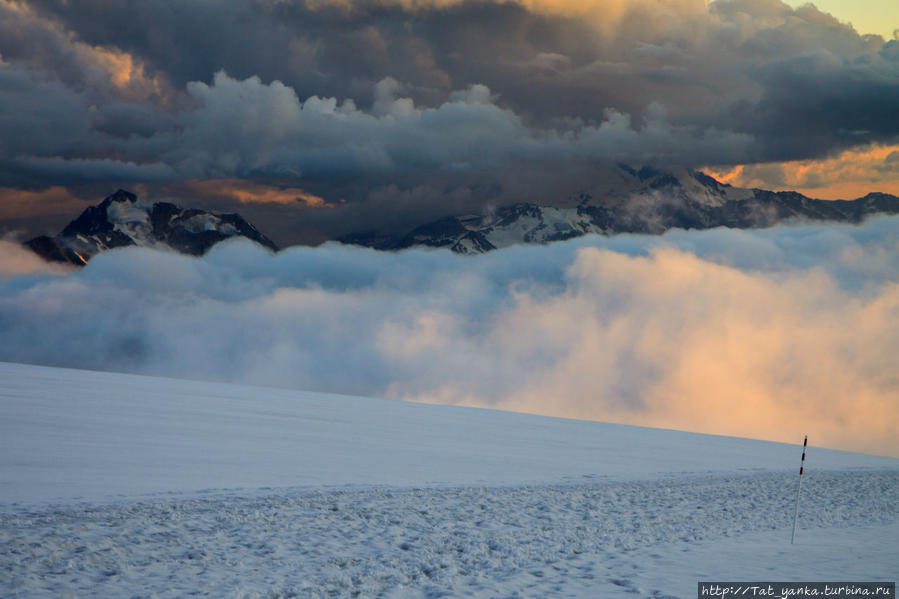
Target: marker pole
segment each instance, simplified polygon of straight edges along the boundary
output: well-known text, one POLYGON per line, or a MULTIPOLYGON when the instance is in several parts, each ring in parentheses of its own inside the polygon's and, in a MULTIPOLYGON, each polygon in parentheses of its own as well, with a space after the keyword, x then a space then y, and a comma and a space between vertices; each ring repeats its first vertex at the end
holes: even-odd
POLYGON ((799 502, 801 490, 801 486, 807 443, 807 434, 804 439, 800 470, 799 473, 799 483, 797 489, 793 526, 791 538, 791 545, 794 542, 796 526, 798 517, 799 502))

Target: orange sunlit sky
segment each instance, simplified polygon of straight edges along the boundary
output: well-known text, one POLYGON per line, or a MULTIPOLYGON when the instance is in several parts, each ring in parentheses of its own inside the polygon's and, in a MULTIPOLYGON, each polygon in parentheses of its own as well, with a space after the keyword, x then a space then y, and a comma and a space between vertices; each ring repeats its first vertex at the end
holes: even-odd
POLYGON ((875 145, 856 149, 846 150, 833 157, 823 159, 790 161, 778 163, 748 164, 722 168, 706 167, 705 171, 723 182, 741 187, 762 188, 777 190, 795 190, 811 197, 825 199, 855 199, 873 191, 899 195, 899 145, 875 145))

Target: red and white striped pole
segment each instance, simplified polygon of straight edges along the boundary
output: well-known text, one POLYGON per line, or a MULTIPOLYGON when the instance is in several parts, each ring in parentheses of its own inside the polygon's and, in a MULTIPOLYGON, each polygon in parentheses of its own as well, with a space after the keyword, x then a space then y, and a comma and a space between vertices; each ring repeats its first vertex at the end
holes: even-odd
POLYGON ((804 439, 802 456, 799 474, 799 483, 797 489, 793 528, 791 538, 791 544, 793 544, 798 516, 799 502, 801 490, 802 474, 803 474, 804 464, 806 454, 807 440, 807 434, 804 439))

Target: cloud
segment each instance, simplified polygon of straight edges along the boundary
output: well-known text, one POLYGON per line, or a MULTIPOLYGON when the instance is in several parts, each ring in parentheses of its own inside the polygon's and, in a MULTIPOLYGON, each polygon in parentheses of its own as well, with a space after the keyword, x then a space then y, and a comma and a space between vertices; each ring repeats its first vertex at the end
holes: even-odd
POLYGON ((15 67, 9 64, 0 63, 0 107, 1 156, 4 162, 22 155, 52 155, 70 150, 86 143, 89 137, 89 129, 86 125, 87 117, 87 107, 79 96, 58 81, 48 81, 33 77, 26 69, 15 67))
POLYGON ((744 124, 749 132, 766 143, 762 155, 781 160, 799 157, 816 157, 809 149, 812 144, 821 144, 830 152, 871 142, 890 143, 899 133, 899 117, 893 107, 895 98, 899 96, 899 42, 891 41, 882 46, 879 51, 859 56, 848 56, 824 49, 779 59, 757 69, 755 76, 765 89, 763 98, 751 107, 739 106, 740 112, 747 108, 755 125, 744 124), (810 94, 819 96, 811 103, 806 99, 810 94))
POLYGON ((73 268, 63 265, 48 263, 33 252, 23 246, 17 241, 8 236, 4 236, 0 241, 0 284, 6 283, 5 279, 21 275, 38 274, 60 275, 72 273, 73 268))
POLYGON ((88 158, 75 158, 26 156, 11 162, 19 176, 33 175, 33 179, 45 183, 52 183, 63 181, 70 183, 117 180, 136 181, 165 181, 175 178, 175 171, 168 165, 157 162, 146 164, 107 158, 92 159, 88 158))
POLYGON ((232 199, 244 204, 253 203, 295 205, 313 207, 323 207, 327 205, 324 199, 299 188, 282 188, 240 179, 191 180, 181 186, 187 194, 195 196, 232 199))
MULTIPOLYGON (((351 229, 333 221, 338 213, 374 228, 422 224, 432 217, 536 198, 553 203, 601 188, 604 181, 587 166, 602 161, 714 167, 720 171, 743 165, 760 180, 779 180, 777 164, 827 160, 843 152, 899 142, 899 42, 863 35, 810 5, 794 9, 776 0, 722 0, 708 4, 693 0, 642 0, 607 2, 497 1, 272 2, 264 1, 149 3, 136 0, 86 0, 77 3, 0 0, 0 186, 24 188, 67 186, 80 196, 140 185, 173 188, 197 180, 248 180, 248 185, 301 190, 334 204, 344 199, 348 209, 290 221, 297 233, 275 233, 290 242, 324 239, 351 229), (411 213, 377 213, 374 204, 407 207, 411 213), (392 202, 381 201, 391 188, 397 192, 392 202)), ((844 175, 801 178, 807 190, 844 175)), ((184 205, 209 200, 182 186, 184 205)), ((794 171, 781 165, 787 183, 794 171)))
POLYGON ((271 385, 425 401, 471 405, 789 441, 807 433, 820 445, 895 455, 899 386, 891 360, 899 350, 899 221, 894 217, 871 220, 859 227, 806 225, 759 231, 670 232, 662 237, 621 236, 584 238, 542 247, 520 246, 468 259, 442 250, 387 253, 329 244, 316 248, 292 248, 275 255, 244 241, 221 244, 201 259, 133 247, 102 254, 82 270, 64 277, 16 277, 0 282, 0 359, 271 385))
MULTIPOLYGON (((43 79, 40 74, 20 66, 0 63, 0 161, 0 184, 28 188, 51 185, 65 185, 90 181, 161 181, 175 176, 172 167, 156 160, 159 145, 166 137, 165 128, 152 127, 155 139, 137 142, 142 125, 138 123, 147 113, 139 107, 128 108, 120 103, 112 103, 100 114, 88 91, 76 91, 57 81, 43 79)), ((149 116, 149 123, 161 120, 149 116)))
POLYGON ((28 65, 33 68, 54 73, 68 86, 80 91, 87 91, 96 98, 101 98, 104 94, 112 94, 130 100, 141 100, 152 99, 163 102, 173 93, 167 80, 159 73, 149 74, 143 62, 134 56, 117 48, 89 44, 77 39, 57 20, 42 18, 29 3, 4 0, 0 4, 0 34, 4 58, 28 65))
MULTIPOLYGON (((648 17, 678 19, 691 14, 696 15, 703 12, 707 5, 704 0, 512 0, 516 4, 537 14, 588 19, 605 32, 611 34, 628 18, 644 18, 648 17)), ((407 11, 419 13, 435 9, 444 9, 473 4, 468 0, 362 0, 311 0, 306 4, 314 10, 319 10, 325 7, 337 7, 348 13, 369 10, 373 7, 400 7, 407 11)))
POLYGON ((0 220, 26 217, 38 215, 61 213, 71 213, 83 210, 86 206, 84 201, 77 198, 66 188, 59 186, 54 186, 39 190, 27 190, 0 187, 0 220))
MULTIPOLYGON (((4 56, 42 68, 76 88, 89 69, 100 69, 110 82, 144 80, 143 88, 161 87, 155 102, 185 102, 204 93, 192 82, 208 82, 213 73, 225 71, 238 82, 257 77, 263 86, 279 80, 299 98, 338 98, 378 116, 380 82, 392 79, 403 85, 401 95, 428 109, 442 105, 452 92, 483 84, 495 95, 497 106, 542 129, 576 118, 589 125, 602 122, 609 111, 632 116, 636 127, 652 115, 654 106, 665 106, 671 126, 722 137, 720 141, 754 139, 754 144, 741 143, 722 155, 721 163, 809 158, 862 143, 889 141, 899 134, 899 124, 892 108, 899 91, 899 46, 877 37, 864 36, 810 5, 794 9, 776 0, 726 0, 707 4, 698 0, 634 0, 610 2, 566 2, 551 0, 512 2, 431 1, 339 2, 276 2, 182 3, 176 12, 169 5, 120 0, 113 2, 91 0, 75 5, 41 0, 23 3, 27 10, 9 11, 10 0, 4 0, 12 29, 35 31, 32 35, 12 37, 0 46, 4 56), (48 44, 58 49, 45 58, 48 44)), ((688 147, 680 160, 699 164, 704 156, 691 156, 688 147)), ((258 143, 266 143, 272 133, 259 130, 258 143)), ((663 147, 657 159, 671 159, 663 147)))
POLYGON ((536 129, 527 126, 519 115, 492 102, 491 89, 479 84, 451 94, 446 101, 435 107, 420 107, 411 98, 400 96, 401 85, 389 78, 375 85, 375 101, 370 111, 360 110, 354 101, 314 96, 301 101, 292 89, 277 81, 266 85, 255 77, 240 81, 219 71, 211 85, 194 81, 187 90, 196 101, 196 108, 181 115, 182 129, 163 159, 184 176, 215 176, 264 174, 299 177, 383 172, 402 173, 411 170, 472 170, 507 167, 524 160, 543 161, 614 159, 639 162, 656 159, 679 164, 686 155, 708 160, 742 152, 753 141, 748 137, 724 132, 694 129, 670 123, 662 105, 651 106, 644 123, 634 123, 630 116, 610 109, 596 125, 578 125, 568 130, 536 129))

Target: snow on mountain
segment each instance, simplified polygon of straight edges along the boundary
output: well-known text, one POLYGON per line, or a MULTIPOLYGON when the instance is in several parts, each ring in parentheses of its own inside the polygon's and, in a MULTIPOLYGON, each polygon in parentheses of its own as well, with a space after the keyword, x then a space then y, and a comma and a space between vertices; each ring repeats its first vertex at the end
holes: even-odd
POLYGON ((789 545, 800 448, 796 445, 462 408, 264 388, 0 363, 0 569, 0 595, 7 597, 108 596, 309 597, 692 597, 698 580, 895 580, 899 558, 899 460, 809 447, 796 545, 789 545))
POLYGON ((201 255, 218 242, 234 236, 243 236, 273 250, 277 250, 276 245, 237 214, 217 214, 195 209, 184 209, 167 202, 150 203, 127 191, 118 190, 98 205, 90 207, 68 225, 55 237, 40 236, 29 241, 25 244, 47 260, 83 265, 95 254, 114 248, 127 246, 166 247, 186 254, 201 255))
POLYGON ((766 228, 789 219, 805 219, 856 223, 873 214, 899 214, 899 197, 875 193, 852 201, 833 201, 812 199, 795 192, 775 192, 758 189, 743 189, 724 184, 701 172, 683 168, 662 171, 647 166, 637 170, 620 164, 611 183, 600 189, 596 195, 585 193, 561 202, 549 202, 545 204, 521 203, 498 207, 480 215, 450 216, 418 227, 408 233, 392 234, 363 233, 342 237, 343 242, 390 250, 417 246, 446 247, 459 254, 475 254, 523 243, 543 244, 589 234, 639 233, 660 234, 670 229, 749 228, 766 228))

